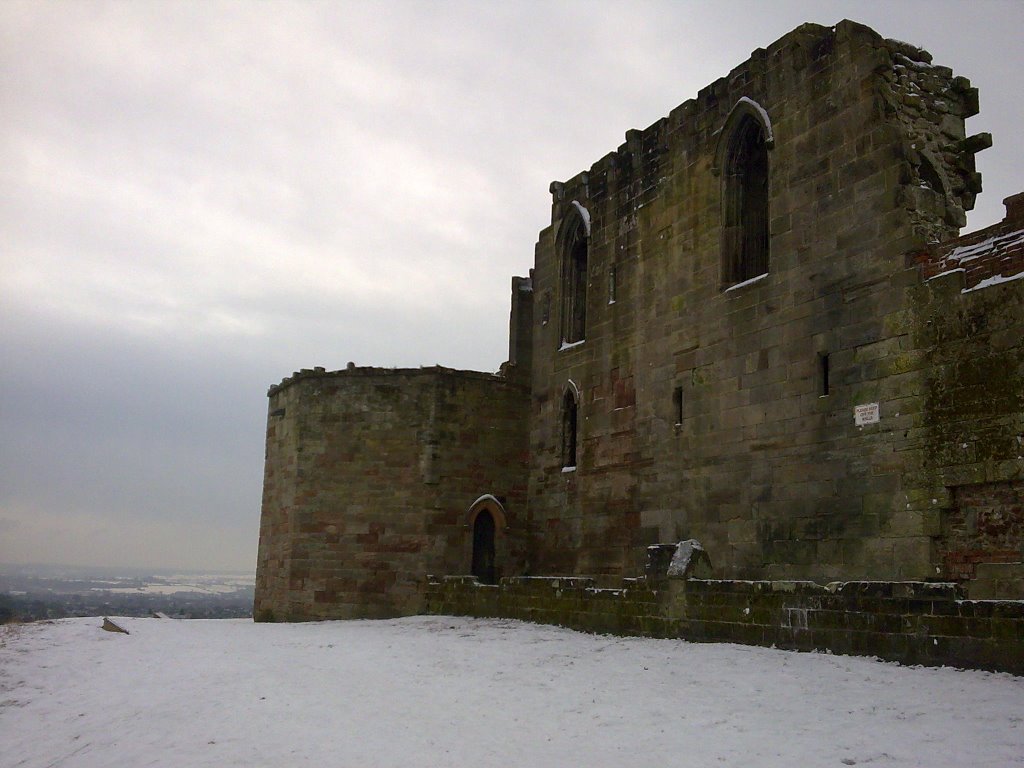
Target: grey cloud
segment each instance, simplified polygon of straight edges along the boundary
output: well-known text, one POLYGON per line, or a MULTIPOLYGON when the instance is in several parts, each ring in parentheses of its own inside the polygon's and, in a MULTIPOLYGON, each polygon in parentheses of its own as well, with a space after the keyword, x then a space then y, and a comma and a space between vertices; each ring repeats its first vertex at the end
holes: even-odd
POLYGON ((996 147, 978 157, 986 182, 971 227, 1002 218, 1001 198, 1024 189, 1024 151, 1018 95, 1024 6, 1013 3, 966 6, 958 2, 781 2, 773 3, 486 3, 466 2, 308 3, 6 2, 0 10, 0 107, 0 516, 19 525, 7 539, 44 552, 47 532, 69 524, 53 557, 87 559, 109 551, 75 544, 97 531, 120 531, 141 558, 158 556, 146 537, 166 538, 164 566, 216 555, 217 547, 188 546, 204 529, 234 540, 231 562, 246 562, 258 523, 266 387, 303 366, 442 364, 493 371, 505 356, 509 277, 529 270, 535 238, 550 216, 549 181, 571 177, 622 143, 625 129, 646 126, 802 21, 862 20, 885 35, 918 42, 981 89, 982 113, 968 128, 993 132, 996 147))

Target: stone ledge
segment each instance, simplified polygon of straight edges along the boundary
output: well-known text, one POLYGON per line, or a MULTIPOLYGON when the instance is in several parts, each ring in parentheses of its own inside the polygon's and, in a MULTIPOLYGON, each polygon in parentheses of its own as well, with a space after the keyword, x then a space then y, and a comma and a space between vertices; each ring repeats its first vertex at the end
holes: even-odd
POLYGON ((285 378, 278 384, 270 386, 267 393, 269 397, 305 379, 388 378, 406 378, 435 376, 482 381, 491 381, 508 384, 514 386, 512 382, 500 374, 450 368, 438 365, 416 368, 391 368, 367 366, 355 366, 345 369, 329 371, 322 367, 317 367, 310 369, 302 369, 285 378))

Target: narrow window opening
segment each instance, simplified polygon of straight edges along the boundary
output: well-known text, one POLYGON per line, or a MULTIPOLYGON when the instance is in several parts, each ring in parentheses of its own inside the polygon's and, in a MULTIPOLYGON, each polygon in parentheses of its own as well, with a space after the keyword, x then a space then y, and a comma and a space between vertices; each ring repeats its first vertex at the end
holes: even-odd
POLYGON ((571 391, 566 391, 563 401, 562 436, 562 463, 563 469, 576 469, 577 463, 578 441, 577 437, 578 427, 578 405, 576 399, 571 391))
POLYGON ((569 344, 584 341, 586 334, 586 316, 588 269, 588 241, 582 217, 578 217, 570 236, 565 240, 562 275, 562 342, 569 344))
POLYGON ((550 320, 551 300, 551 293, 546 291, 543 297, 541 319, 542 325, 547 325, 550 320))
POLYGON ((743 282, 768 272, 769 267, 768 154, 764 132, 759 122, 748 116, 739 123, 729 144, 724 172, 723 221, 723 277, 727 285, 743 282))
POLYGON ((830 383, 829 379, 830 373, 830 357, 828 353, 822 353, 818 355, 819 367, 819 396, 828 396, 830 392, 830 383))
POLYGON ((617 288, 616 281, 616 268, 612 267, 609 271, 608 276, 608 304, 614 304, 616 301, 616 292, 617 288))
POLYGON ((673 392, 673 410, 676 426, 681 425, 683 420, 683 391, 681 386, 676 386, 673 392))

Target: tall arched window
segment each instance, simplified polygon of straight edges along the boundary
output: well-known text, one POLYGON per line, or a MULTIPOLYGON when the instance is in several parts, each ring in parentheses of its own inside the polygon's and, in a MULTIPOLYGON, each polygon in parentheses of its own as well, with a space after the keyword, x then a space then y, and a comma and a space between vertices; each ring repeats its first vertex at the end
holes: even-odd
POLYGON ((562 468, 576 468, 578 459, 578 402, 576 394, 572 388, 567 388, 563 398, 562 411, 562 468))
POLYGON ((741 99, 726 122, 719 150, 719 166, 723 179, 722 277, 725 286, 742 282, 766 273, 769 269, 769 181, 768 150, 772 144, 771 127, 764 109, 747 99, 741 99))
POLYGON ((584 217, 585 209, 574 202, 574 208, 563 225, 563 235, 559 238, 561 255, 562 333, 562 343, 574 343, 585 340, 586 335, 586 316, 588 269, 588 248, 589 228, 584 217))

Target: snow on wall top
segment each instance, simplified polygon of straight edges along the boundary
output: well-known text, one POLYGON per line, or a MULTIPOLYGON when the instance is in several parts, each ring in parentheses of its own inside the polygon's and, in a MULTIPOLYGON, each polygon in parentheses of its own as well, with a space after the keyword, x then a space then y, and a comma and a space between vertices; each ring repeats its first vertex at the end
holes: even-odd
POLYGON ((923 277, 928 280, 959 270, 964 274, 964 291, 968 292, 1024 278, 1024 192, 1005 199, 1007 213, 1003 221, 973 233, 951 240, 920 255, 918 261, 922 266, 923 277))

